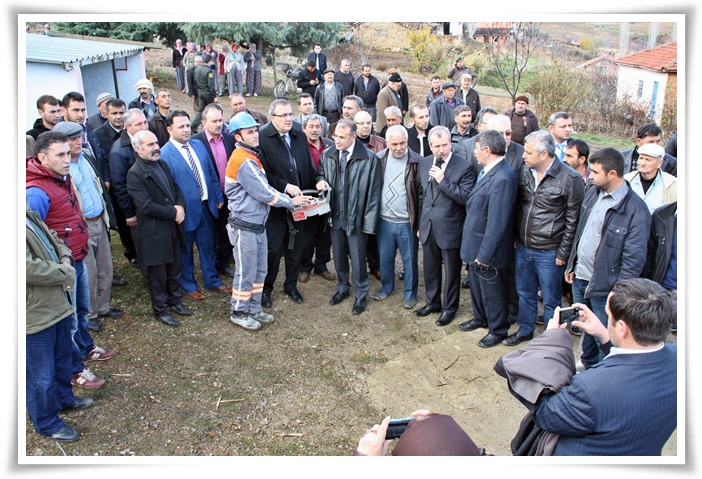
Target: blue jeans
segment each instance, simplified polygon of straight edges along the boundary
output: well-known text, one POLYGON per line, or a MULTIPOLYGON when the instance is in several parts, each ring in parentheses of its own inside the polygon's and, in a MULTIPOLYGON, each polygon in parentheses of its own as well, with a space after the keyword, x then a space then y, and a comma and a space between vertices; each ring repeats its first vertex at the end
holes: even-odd
MULTIPOLYGON (((606 328, 608 323, 608 317, 605 310, 607 301, 607 297, 591 297, 585 300, 584 295, 589 283, 590 282, 575 278, 573 282, 572 292, 573 296, 573 302, 578 302, 584 304, 589 307, 606 328)), ((604 359, 604 354, 599 348, 601 342, 598 338, 591 336, 584 332, 583 335, 581 361, 586 367, 590 367, 604 359)))
POLYGON ((26 335, 26 403, 27 411, 34 425, 35 431, 43 435, 53 435, 66 425, 59 416, 60 409, 72 405, 75 401, 71 385, 72 369, 72 361, 71 357, 73 346, 71 335, 71 325, 73 321, 73 314, 37 333, 26 335))
POLYGON ((410 223, 393 223, 380 218, 377 236, 380 260, 381 286, 380 292, 389 293, 395 289, 395 260, 397 249, 399 248, 405 270, 404 289, 404 300, 416 300, 418 285, 418 239, 416 233, 412 231, 410 223))
POLYGON ((72 315, 71 330, 74 345, 72 355, 74 375, 80 373, 84 368, 83 358, 87 356, 94 348, 94 342, 88 330, 88 317, 90 302, 90 290, 88 272, 83 260, 75 262, 76 277, 74 290, 71 293, 71 300, 75 306, 76 314, 72 315))
POLYGON ((541 250, 531 249, 518 242, 516 252, 515 261, 516 277, 515 275, 517 293, 519 297, 518 324, 518 334, 527 335, 533 332, 535 328, 535 323, 538 313, 538 287, 541 286, 544 306, 544 322, 552 318, 555 307, 561 306, 562 290, 562 282, 565 266, 556 266, 557 250, 541 250))

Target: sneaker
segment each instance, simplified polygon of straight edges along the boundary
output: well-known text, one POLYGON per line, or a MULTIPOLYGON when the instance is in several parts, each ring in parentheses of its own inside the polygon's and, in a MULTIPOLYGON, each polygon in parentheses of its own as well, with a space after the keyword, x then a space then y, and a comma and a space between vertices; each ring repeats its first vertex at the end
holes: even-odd
POLYGON ((677 324, 675 323, 671 323, 671 332, 676 333, 677 331, 677 324))
POLYGON ((393 290, 388 293, 381 291, 379 291, 373 295, 373 299, 378 301, 382 301, 395 292, 394 290, 393 290))
POLYGON ((250 318, 263 324, 268 324, 273 323, 275 319, 274 316, 268 313, 261 311, 258 312, 253 314, 250 314, 250 318))
POLYGON ((535 321, 536 324, 540 325, 544 325, 544 319, 543 315, 538 315, 536 320, 535 321))
POLYGON ((256 93, 253 94, 254 97, 258 97, 258 94, 256 93))
POLYGON ((114 354, 114 350, 106 350, 101 348, 95 345, 93 349, 84 359, 83 357, 83 362, 99 361, 103 361, 112 358, 114 354))
POLYGON ((262 326, 260 322, 254 319, 246 313, 240 312, 232 312, 230 319, 231 322, 245 329, 253 331, 259 330, 262 326))
POLYGON ((584 371, 586 368, 586 367, 582 362, 582 360, 578 360, 576 363, 576 373, 580 373, 584 371))
POLYGON ((77 374, 72 377, 71 384, 74 386, 82 387, 86 389, 95 389, 99 388, 103 385, 105 381, 97 376, 93 373, 86 367, 81 372, 77 374))
POLYGON ((98 332, 101 330, 101 326, 98 321, 98 320, 94 318, 92 319, 88 319, 88 330, 91 331, 98 332))
POLYGON ((406 309, 412 309, 416 304, 416 299, 405 299, 403 303, 403 308, 406 309))

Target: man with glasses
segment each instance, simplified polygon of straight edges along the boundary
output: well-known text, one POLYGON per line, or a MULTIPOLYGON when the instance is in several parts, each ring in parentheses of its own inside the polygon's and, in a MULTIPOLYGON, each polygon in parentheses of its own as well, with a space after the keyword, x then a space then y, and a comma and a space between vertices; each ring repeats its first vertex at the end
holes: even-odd
MULTIPOLYGON (((259 139, 261 153, 259 157, 271 187, 293 198, 302 195, 302 190, 315 188, 316 174, 306 137, 300 126, 294 123, 291 103, 284 99, 276 99, 271 104, 268 111, 270 122, 260 128, 259 139)), ((261 302, 262 306, 268 308, 272 307, 271 295, 278 273, 281 257, 285 251, 285 274, 284 291, 296 304, 305 301, 297 288, 297 284, 303 255, 307 247, 309 225, 304 221, 293 221, 291 213, 283 208, 276 208, 271 211, 266 223, 266 229, 268 245, 268 271, 264 283, 261 302)))
POLYGON ((379 163, 377 155, 363 146, 356 136, 356 125, 352 120, 343 119, 338 122, 334 136, 334 146, 328 148, 323 154, 319 165, 316 188, 321 191, 328 190, 332 221, 332 244, 334 260, 338 281, 336 294, 332 297, 330 304, 337 305, 349 296, 349 258, 351 259, 356 299, 352 310, 352 314, 361 314, 365 309, 370 283, 365 266, 367 235, 377 233, 380 204, 381 182, 379 163))

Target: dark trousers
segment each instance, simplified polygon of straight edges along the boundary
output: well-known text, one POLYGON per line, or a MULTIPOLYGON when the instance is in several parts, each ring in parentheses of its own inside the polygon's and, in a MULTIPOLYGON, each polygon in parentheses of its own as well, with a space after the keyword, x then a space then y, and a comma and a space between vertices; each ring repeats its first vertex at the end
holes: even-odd
POLYGON ((215 230, 214 234, 216 246, 216 269, 219 271, 223 270, 229 266, 233 258, 233 250, 230 242, 229 233, 227 229, 229 214, 228 202, 225 201, 223 205, 218 212, 218 217, 215 221, 215 230))
POLYGON ((328 271, 327 263, 331 260, 331 226, 327 223, 328 215, 314 216, 306 220, 307 223, 308 239, 302 260, 300 272, 310 273, 314 270, 317 273, 322 273, 328 271))
POLYGON ((378 246, 377 239, 376 235, 368 234, 367 243, 366 254, 368 266, 369 270, 373 273, 380 270, 380 258, 378 246))
POLYGON ((174 261, 168 263, 156 265, 150 265, 146 267, 147 271, 146 275, 154 313, 155 316, 163 316, 170 313, 170 307, 182 304, 183 292, 180 282, 181 270, 181 254, 180 245, 177 235, 173 233, 172 238, 172 244, 174 261))
POLYGON ((442 308, 441 292, 442 282, 442 260, 444 271, 443 277, 444 283, 443 312, 455 313, 458 308, 460 296, 461 268, 460 248, 442 249, 437 245, 433 229, 429 231, 426 242, 422 245, 424 268, 425 290, 425 300, 428 305, 437 308, 442 308))
POLYGON ((330 124, 331 124, 339 121, 340 117, 339 112, 337 111, 326 111, 321 114, 327 119, 329 125, 330 124))
POLYGON ((292 223, 298 232, 295 236, 293 248, 289 250, 288 243, 290 236, 288 222, 275 220, 266 222, 266 230, 268 245, 268 272, 264 281, 263 294, 270 295, 272 291, 279 271, 281 256, 285 255, 285 273, 284 292, 290 292, 297 289, 297 281, 307 240, 307 220, 292 223))
POLYGON ((196 115, 191 124, 191 129, 193 134, 197 132, 202 118, 202 114, 206 106, 214 102, 214 96, 209 97, 199 96, 199 102, 196 115))
POLYGON ((474 263, 469 263, 470 290, 474 317, 487 325, 490 333, 503 337, 507 336, 509 325, 507 318, 507 268, 499 269, 492 267, 486 268, 478 266, 474 263))
POLYGON ((348 235, 344 229, 340 228, 338 229, 332 229, 331 233, 334 258, 334 263, 337 274, 337 291, 343 293, 348 293, 350 289, 349 274, 349 257, 351 260, 351 266, 356 299, 363 299, 367 296, 370 287, 370 283, 365 265, 367 234, 363 233, 352 235, 348 235))
MULTIPOLYGON (((129 227, 131 237, 134 245, 138 244, 137 241, 137 228, 138 227, 134 226, 133 227, 129 227)), ((147 277, 147 269, 145 264, 141 261, 139 263, 139 268, 141 271, 143 279, 147 277)), ((134 250, 137 252, 137 256, 138 254, 138 250, 134 250)))
POLYGON ((121 243, 125 249, 124 254, 127 259, 131 260, 137 257, 137 251, 130 232, 130 227, 127 225, 125 215, 118 205, 117 198, 110 188, 110 193, 114 209, 117 228, 121 243))

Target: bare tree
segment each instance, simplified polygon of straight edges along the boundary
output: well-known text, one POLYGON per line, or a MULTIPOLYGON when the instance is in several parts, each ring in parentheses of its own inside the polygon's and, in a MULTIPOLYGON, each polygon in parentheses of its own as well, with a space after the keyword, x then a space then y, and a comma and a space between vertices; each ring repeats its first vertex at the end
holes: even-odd
POLYGON ((477 26, 478 22, 464 22, 465 34, 466 38, 472 39, 476 31, 477 26))
POLYGON ((648 39, 648 48, 654 48, 656 45, 659 27, 659 22, 652 22, 650 25, 648 39))
POLYGON ((506 90, 510 95, 514 104, 524 71, 536 46, 538 37, 538 26, 532 22, 517 22, 512 24, 500 23, 493 23, 487 30, 485 38, 485 47, 490 63, 496 70, 506 90))
POLYGON ((629 48, 629 22, 622 22, 620 26, 620 32, 619 47, 620 55, 623 57, 627 55, 629 48))

